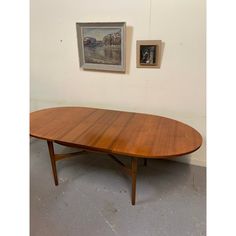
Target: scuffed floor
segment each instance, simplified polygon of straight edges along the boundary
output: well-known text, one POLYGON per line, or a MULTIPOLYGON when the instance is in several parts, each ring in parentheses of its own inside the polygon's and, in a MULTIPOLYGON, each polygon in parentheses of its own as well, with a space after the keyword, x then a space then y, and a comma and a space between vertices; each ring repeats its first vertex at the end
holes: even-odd
MULTIPOLYGON (((46 142, 32 138, 30 148, 31 181, 30 185, 31 203, 31 236, 110 236, 114 235, 125 236, 195 236, 206 235, 206 168, 188 165, 171 161, 159 160, 148 160, 148 166, 144 167, 141 159, 138 167, 136 205, 131 206, 131 180, 120 172, 116 164, 107 155, 95 153, 87 153, 77 157, 61 161, 57 163, 59 182, 59 187, 54 185, 46 142)), ((55 148, 57 152, 67 152, 73 149, 57 145, 55 148)), ((130 159, 122 158, 124 162, 129 163, 130 159)))

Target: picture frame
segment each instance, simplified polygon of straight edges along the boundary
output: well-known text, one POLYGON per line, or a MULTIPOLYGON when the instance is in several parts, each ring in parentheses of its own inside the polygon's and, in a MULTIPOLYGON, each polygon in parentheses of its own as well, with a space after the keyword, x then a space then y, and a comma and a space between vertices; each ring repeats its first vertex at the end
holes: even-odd
POLYGON ((125 72, 126 66, 125 58, 126 38, 126 22, 88 22, 86 23, 76 23, 77 35, 79 57, 80 67, 86 70, 100 70, 118 72, 125 72))
POLYGON ((162 41, 160 40, 137 40, 136 45, 136 67, 139 68, 160 68, 161 62, 161 49, 162 41))

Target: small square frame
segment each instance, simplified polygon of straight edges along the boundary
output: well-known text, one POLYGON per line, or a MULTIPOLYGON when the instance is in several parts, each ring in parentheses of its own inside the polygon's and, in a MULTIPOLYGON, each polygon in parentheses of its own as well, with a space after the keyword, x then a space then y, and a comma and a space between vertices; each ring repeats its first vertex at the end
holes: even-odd
POLYGON ((162 41, 160 40, 137 40, 136 45, 136 67, 139 68, 160 68, 161 60, 161 47, 162 41))

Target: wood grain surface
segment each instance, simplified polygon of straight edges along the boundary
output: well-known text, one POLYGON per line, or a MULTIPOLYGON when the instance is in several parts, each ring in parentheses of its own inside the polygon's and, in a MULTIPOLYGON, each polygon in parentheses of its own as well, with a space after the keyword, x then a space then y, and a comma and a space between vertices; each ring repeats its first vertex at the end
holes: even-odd
POLYGON ((143 158, 159 158, 179 156, 196 151, 202 145, 202 137, 195 129, 181 122, 171 119, 159 116, 138 113, 79 107, 61 107, 57 108, 51 108, 37 111, 30 114, 30 135, 37 138, 58 142, 69 146, 73 146, 91 150, 143 158))

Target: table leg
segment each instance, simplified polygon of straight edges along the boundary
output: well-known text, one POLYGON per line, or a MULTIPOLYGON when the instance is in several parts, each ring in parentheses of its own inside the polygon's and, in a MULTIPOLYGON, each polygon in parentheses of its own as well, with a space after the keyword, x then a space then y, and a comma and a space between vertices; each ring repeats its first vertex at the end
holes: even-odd
POLYGON ((132 158, 131 168, 132 176, 132 205, 135 205, 136 195, 136 182, 137 166, 137 158, 132 158))
POLYGON ((56 162, 54 150, 53 143, 52 141, 47 141, 49 151, 51 163, 53 173, 55 185, 57 186, 58 184, 58 179, 57 175, 56 162))
POLYGON ((147 166, 147 158, 144 158, 144 166, 147 166))

